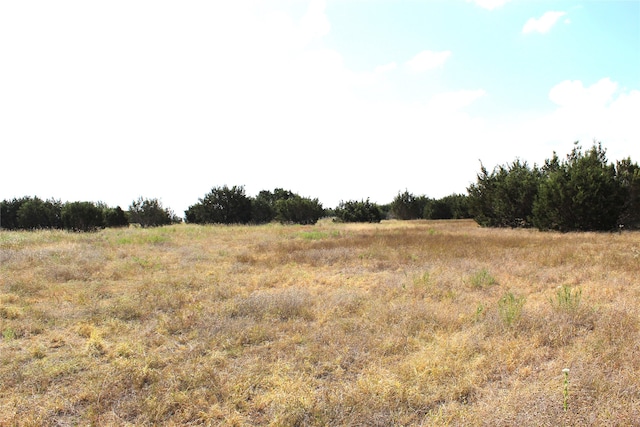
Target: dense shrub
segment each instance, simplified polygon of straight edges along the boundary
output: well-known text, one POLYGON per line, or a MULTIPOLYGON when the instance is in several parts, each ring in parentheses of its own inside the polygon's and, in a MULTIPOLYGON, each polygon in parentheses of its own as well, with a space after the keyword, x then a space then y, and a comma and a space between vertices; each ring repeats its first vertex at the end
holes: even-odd
POLYGON ((429 200, 426 205, 423 212, 423 218, 436 220, 439 219, 459 219, 470 218, 468 203, 468 195, 453 194, 436 200, 429 200))
POLYGON ((62 208, 62 203, 58 200, 51 199, 44 201, 36 197, 28 199, 21 204, 17 211, 17 228, 30 230, 52 228, 62 228, 61 212, 62 208))
POLYGON ((119 205, 114 208, 110 208, 108 207, 104 208, 104 222, 106 227, 124 227, 128 226, 129 222, 126 212, 121 209, 119 205))
POLYGON ((201 224, 213 223, 230 224, 247 224, 251 219, 252 206, 251 199, 245 195, 244 187, 240 186, 234 186, 230 188, 226 185, 222 187, 215 187, 200 200, 198 204, 189 207, 185 214, 187 222, 201 224))
POLYGON ((402 193, 398 193, 391 204, 391 216, 397 219, 406 220, 418 219, 422 217, 424 209, 428 202, 428 199, 424 196, 416 196, 406 190, 402 193))
POLYGON ((63 228, 76 231, 89 231, 104 227, 128 226, 127 214, 119 207, 111 208, 102 203, 82 202, 68 202, 64 204, 54 199, 44 201, 36 197, 24 197, 0 202, 0 222, 1 228, 10 230, 25 229, 32 230, 50 228, 63 228))
POLYGON ((11 200, 3 200, 0 204, 0 227, 4 229, 14 230, 19 228, 18 217, 18 212, 21 206, 32 198, 28 197, 18 198, 20 199, 15 198, 11 200))
POLYGON ((314 224, 324 215, 324 210, 321 203, 316 199, 306 198, 297 195, 291 198, 277 200, 275 204, 276 218, 278 221, 284 224, 288 223, 301 224, 314 224))
POLYGON ((296 197, 297 195, 291 191, 280 188, 276 188, 273 192, 265 190, 261 191, 252 201, 252 212, 251 221, 256 224, 267 223, 272 221, 277 217, 276 204, 278 200, 287 200, 296 197))
POLYGON ((337 219, 343 222, 360 222, 377 223, 381 221, 382 217, 382 212, 378 205, 367 200, 360 201, 353 201, 341 202, 335 210, 335 215, 337 219))
POLYGON ((251 222, 255 224, 262 224, 271 222, 275 217, 275 207, 265 195, 269 191, 261 191, 257 197, 251 199, 251 222))
POLYGON ((543 168, 531 167, 517 160, 510 165, 497 167, 490 173, 482 166, 476 182, 468 188, 470 213, 481 226, 509 227, 534 226, 542 230, 577 231, 602 231, 613 230, 620 226, 635 228, 640 226, 640 168, 629 159, 611 165, 607 160, 606 152, 600 143, 595 143, 585 153, 577 142, 569 155, 563 161, 554 153, 552 158, 546 160, 543 168))
POLYGON ((611 230, 615 229, 624 207, 624 192, 616 178, 616 170, 613 164, 608 164, 605 151, 599 143, 583 154, 581 147, 577 144, 564 162, 560 162, 556 156, 546 162, 544 170, 545 176, 541 182, 533 208, 535 225, 540 229, 547 229, 565 231, 611 230))
POLYGON ((632 163, 630 157, 616 163, 616 180, 621 189, 624 202, 618 221, 619 226, 626 228, 630 228, 635 229, 640 228, 640 168, 637 163, 632 163))
POLYGON ((533 205, 542 176, 541 172, 535 165, 532 169, 527 163, 517 160, 509 165, 496 167, 490 174, 481 164, 481 173, 477 175, 477 183, 470 186, 468 190, 469 194, 469 211, 480 225, 495 227, 529 227, 533 225, 533 205))
POLYGON ((104 213, 102 208, 91 202, 71 202, 64 205, 62 209, 62 222, 65 229, 75 231, 93 231, 103 227, 104 225, 104 213))
POLYGON ((141 197, 133 202, 132 203, 129 208, 130 223, 136 223, 143 227, 152 227, 166 225, 176 222, 181 222, 169 208, 164 208, 158 199, 145 199, 141 197))

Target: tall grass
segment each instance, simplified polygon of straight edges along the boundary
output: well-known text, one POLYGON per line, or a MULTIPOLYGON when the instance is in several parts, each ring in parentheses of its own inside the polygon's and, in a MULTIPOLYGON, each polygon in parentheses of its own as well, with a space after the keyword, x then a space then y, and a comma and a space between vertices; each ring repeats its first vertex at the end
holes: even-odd
POLYGON ((637 233, 605 234, 563 234, 480 229, 471 221, 389 221, 378 224, 338 224, 321 221, 317 226, 173 226, 154 229, 105 230, 90 235, 52 231, 26 233, 0 232, 0 426, 38 425, 636 425, 640 419, 640 310, 635 302, 640 293, 637 233), (570 399, 564 406, 562 371, 571 368, 570 399))

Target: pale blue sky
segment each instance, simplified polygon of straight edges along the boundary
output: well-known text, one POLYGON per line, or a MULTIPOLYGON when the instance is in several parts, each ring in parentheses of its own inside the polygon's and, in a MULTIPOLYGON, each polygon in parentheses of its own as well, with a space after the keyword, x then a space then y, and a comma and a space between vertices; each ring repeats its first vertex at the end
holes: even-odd
POLYGON ((595 137, 603 142, 612 161, 628 156, 640 163, 640 1, 410 0, 279 0, 213 1, 115 0, 107 2, 26 0, 0 3, 0 199, 30 195, 68 200, 92 200, 125 207, 138 196, 156 197, 180 214, 214 186, 244 184, 249 195, 279 186, 320 200, 329 208, 344 200, 367 198, 385 204, 404 189, 433 198, 466 191, 479 169, 479 159, 489 168, 518 158, 539 163, 556 151, 563 157, 578 139, 587 147, 595 137))

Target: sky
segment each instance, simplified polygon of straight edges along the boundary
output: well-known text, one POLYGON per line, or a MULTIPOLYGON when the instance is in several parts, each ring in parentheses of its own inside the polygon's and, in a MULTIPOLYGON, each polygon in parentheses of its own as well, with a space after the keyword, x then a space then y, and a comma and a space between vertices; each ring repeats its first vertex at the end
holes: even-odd
POLYGON ((540 165, 555 152, 563 158, 578 140, 586 148, 601 140, 610 161, 628 158, 640 163, 640 1, 540 0, 277 0, 206 1, 126 0, 23 0, 0 2, 0 200, 26 196, 74 201, 100 201, 125 208, 137 197, 156 198, 180 216, 214 187, 241 185, 251 197, 263 190, 285 188, 334 208, 340 201, 367 199, 385 205, 403 190, 433 198, 465 192, 484 164, 488 169, 519 159, 540 165))

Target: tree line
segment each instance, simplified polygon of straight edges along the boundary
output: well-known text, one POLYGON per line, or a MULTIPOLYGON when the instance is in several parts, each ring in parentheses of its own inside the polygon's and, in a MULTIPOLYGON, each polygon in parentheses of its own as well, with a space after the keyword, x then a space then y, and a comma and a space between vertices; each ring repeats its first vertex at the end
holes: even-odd
MULTIPOLYGON (((272 191, 264 190, 254 197, 248 196, 242 186, 216 186, 185 211, 184 222, 196 224, 263 224, 275 221, 285 224, 315 224, 321 217, 333 217, 336 222, 379 222, 383 219, 396 218, 405 220, 423 218, 430 219, 469 218, 466 202, 467 197, 463 195, 452 195, 439 200, 430 199, 425 196, 415 196, 407 191, 398 194, 391 204, 379 205, 367 199, 342 202, 334 209, 327 209, 315 198, 303 197, 289 190, 277 188, 272 191)), ((65 229, 71 231, 94 231, 109 227, 123 227, 132 224, 148 227, 167 225, 184 221, 169 208, 165 208, 158 199, 139 198, 133 201, 126 211, 119 206, 111 207, 101 202, 63 202, 55 199, 44 200, 37 197, 24 197, 0 201, 0 225, 3 230, 65 229)))
MULTIPOLYGON (((398 193, 391 203, 379 206, 368 199, 343 201, 334 209, 325 209, 316 198, 303 197, 286 189, 263 190, 255 197, 248 196, 243 186, 215 187, 185 211, 184 222, 196 224, 262 224, 276 221, 285 224, 315 224, 321 217, 333 217, 334 221, 377 223, 384 219, 455 219, 472 218, 483 227, 536 227, 541 230, 576 231, 607 231, 623 228, 631 229, 640 228, 640 168, 630 158, 610 164, 600 142, 585 151, 576 142, 573 149, 562 161, 556 153, 540 167, 518 159, 510 164, 497 166, 490 172, 482 165, 476 181, 467 188, 467 194, 454 194, 438 199, 412 194, 407 190, 398 193)), ((0 201, 0 228, 14 230, 28 230, 54 228, 75 231, 94 231, 102 228, 128 226, 131 222, 147 228, 181 222, 181 218, 157 199, 140 198, 133 201, 126 212, 118 206, 113 208, 99 202, 63 202, 53 199, 43 200, 33 196, 0 201)))
POLYGON ((575 231, 610 231, 623 228, 636 229, 640 227, 640 168, 628 158, 611 164, 607 159, 606 151, 600 143, 595 143, 585 152, 577 141, 571 152, 562 160, 555 154, 540 167, 516 160, 510 164, 495 167, 490 173, 483 165, 476 182, 468 188, 469 212, 481 226, 498 227, 534 227, 540 230, 575 231))
POLYGON ((146 199, 140 198, 132 202, 128 211, 124 211, 120 206, 111 207, 101 202, 83 202, 79 201, 63 203, 59 200, 53 199, 43 200, 37 197, 27 197, 0 201, 0 228, 11 230, 62 229, 73 231, 94 231, 108 227, 124 227, 132 223, 137 223, 144 227, 170 224, 182 221, 170 209, 164 208, 157 199, 146 199))

